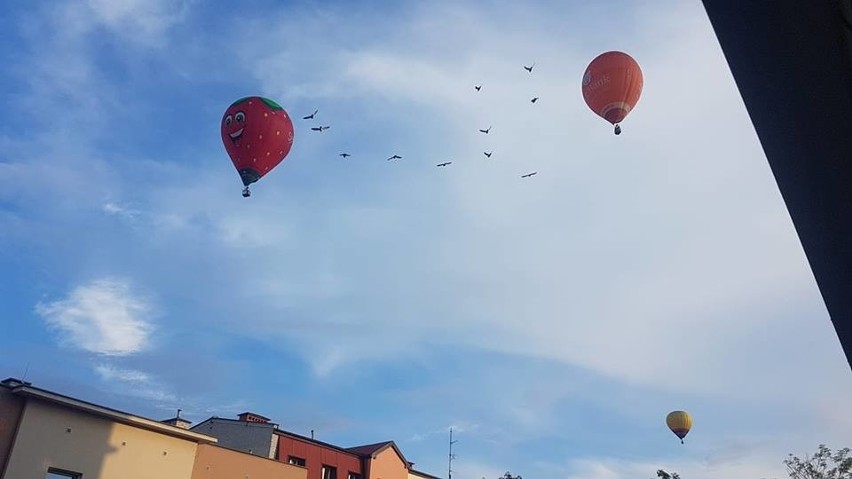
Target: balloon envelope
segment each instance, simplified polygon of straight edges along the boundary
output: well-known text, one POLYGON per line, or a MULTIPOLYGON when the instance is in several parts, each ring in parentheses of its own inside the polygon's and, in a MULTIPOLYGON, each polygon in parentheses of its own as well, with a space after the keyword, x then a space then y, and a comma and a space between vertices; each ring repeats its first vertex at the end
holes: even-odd
POLYGON ((673 433, 682 440, 689 432, 692 426, 692 419, 689 413, 685 411, 671 411, 666 418, 666 424, 673 433))
POLYGON ((636 105, 640 97, 643 86, 643 74, 637 62, 628 54, 617 51, 604 52, 597 57, 588 65, 582 80, 582 91, 585 102, 592 111, 612 124, 616 124, 622 121, 636 105))
POLYGON ((245 187, 257 181, 284 160, 292 147, 294 132, 292 121, 286 111, 277 103, 269 99, 257 96, 240 98, 229 106, 222 117, 221 130, 221 137, 226 150, 239 174, 245 187))

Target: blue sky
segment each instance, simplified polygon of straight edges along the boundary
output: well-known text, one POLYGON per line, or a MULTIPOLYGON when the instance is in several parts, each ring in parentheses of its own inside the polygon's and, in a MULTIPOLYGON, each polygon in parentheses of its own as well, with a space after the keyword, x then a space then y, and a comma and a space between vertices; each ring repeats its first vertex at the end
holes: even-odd
POLYGON ((508 470, 526 477, 603 478, 652 477, 657 468, 678 471, 685 477, 783 477, 785 454, 812 452, 820 442, 842 448, 852 421, 847 406, 852 379, 800 245, 708 20, 699 2, 382 2, 91 0, 84 2, 12 2, 3 17, 0 141, 0 298, 3 310, 0 364, 4 377, 24 375, 37 385, 155 418, 169 418, 178 407, 193 421, 251 410, 271 417, 287 429, 346 446, 394 439, 419 469, 446 475, 447 429, 457 430, 455 478, 493 478, 508 470), (221 143, 218 122, 233 99, 256 94, 276 99, 297 120, 294 146, 284 163, 254 186, 248 201, 221 143), (583 104, 579 83, 585 67, 599 52, 626 50, 643 65, 644 94, 618 137, 583 104), (664 426, 665 413, 679 407, 692 411, 696 425, 683 447, 664 426), (317 122, 333 127, 319 135, 301 117, 318 108, 317 122), (518 175, 534 170, 540 174, 523 182, 518 175), (520 68, 536 61, 533 75, 520 68))

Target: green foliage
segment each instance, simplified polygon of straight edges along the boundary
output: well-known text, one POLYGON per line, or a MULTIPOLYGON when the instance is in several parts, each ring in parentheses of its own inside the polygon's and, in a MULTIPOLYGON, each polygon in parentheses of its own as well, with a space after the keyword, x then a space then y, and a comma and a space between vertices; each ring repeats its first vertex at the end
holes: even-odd
POLYGON ((844 448, 833 452, 823 444, 820 444, 816 453, 812 456, 805 455, 803 460, 791 454, 784 461, 791 479, 852 479, 852 457, 850 457, 850 448, 844 448))
POLYGON ((658 470, 656 474, 658 478, 663 479, 680 479, 680 478, 679 474, 675 473, 669 473, 663 470, 658 470))

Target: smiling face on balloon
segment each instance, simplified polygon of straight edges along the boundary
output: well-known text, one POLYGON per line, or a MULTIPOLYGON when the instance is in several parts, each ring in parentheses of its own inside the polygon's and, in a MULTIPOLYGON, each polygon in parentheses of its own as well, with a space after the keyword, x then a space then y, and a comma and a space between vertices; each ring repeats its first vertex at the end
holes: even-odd
POLYGON ((270 100, 259 97, 247 97, 234 102, 225 112, 222 119, 222 136, 223 140, 229 139, 233 146, 239 146, 243 139, 259 138, 265 125, 270 121, 270 115, 275 115, 277 111, 284 113, 280 106, 270 100))
POLYGON ((242 110, 231 112, 231 110, 238 108, 232 106, 226 113, 223 119, 223 137, 226 135, 232 141, 235 146, 245 133, 246 121, 246 113, 242 110))
POLYGON ((280 163, 289 152, 292 146, 294 133, 292 122, 285 110, 275 102, 263 97, 254 96, 240 99, 233 103, 226 109, 221 121, 221 135, 223 143, 235 167, 246 185, 256 181, 280 163))

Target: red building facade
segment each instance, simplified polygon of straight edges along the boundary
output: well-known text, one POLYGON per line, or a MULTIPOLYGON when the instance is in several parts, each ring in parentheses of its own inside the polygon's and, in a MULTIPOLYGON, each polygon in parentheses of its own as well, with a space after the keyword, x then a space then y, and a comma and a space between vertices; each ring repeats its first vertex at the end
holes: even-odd
POLYGON ((413 470, 413 463, 408 461, 393 441, 388 441, 348 448, 344 448, 280 429, 266 417, 249 412, 239 414, 239 420, 213 417, 199 423, 191 430, 217 437, 220 446, 267 457, 277 461, 291 464, 306 469, 306 479, 413 479, 439 479, 433 476, 413 470))
POLYGON ((278 430, 274 432, 278 438, 277 451, 277 460, 307 468, 307 479, 362 479, 364 475, 364 462, 361 456, 338 447, 288 432, 278 430))

